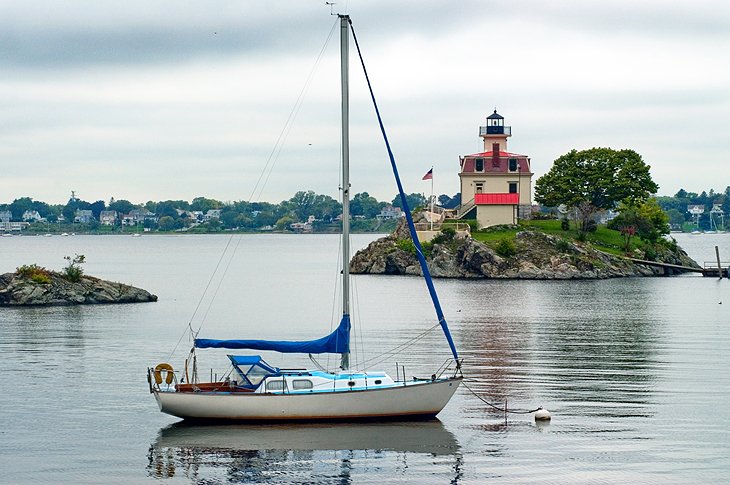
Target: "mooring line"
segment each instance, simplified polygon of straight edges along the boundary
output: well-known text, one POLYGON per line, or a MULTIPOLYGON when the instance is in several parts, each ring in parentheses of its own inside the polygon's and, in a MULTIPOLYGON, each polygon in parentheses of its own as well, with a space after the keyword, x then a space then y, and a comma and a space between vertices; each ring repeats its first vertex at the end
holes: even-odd
POLYGON ((538 411, 544 408, 541 406, 533 410, 526 411, 510 410, 505 407, 500 407, 494 404, 489 402, 483 398, 472 389, 462 380, 462 385, 481 401, 487 405, 501 412, 515 414, 531 414, 538 411))

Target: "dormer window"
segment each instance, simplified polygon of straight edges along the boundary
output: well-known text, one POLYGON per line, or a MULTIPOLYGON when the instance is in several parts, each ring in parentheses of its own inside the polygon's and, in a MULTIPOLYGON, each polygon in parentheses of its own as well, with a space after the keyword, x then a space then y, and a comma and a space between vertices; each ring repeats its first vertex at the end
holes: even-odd
POLYGON ((482 158, 479 158, 475 159, 475 171, 479 172, 483 172, 484 170, 484 159, 482 158))
POLYGON ((518 170, 518 162, 516 158, 510 158, 509 161, 509 171, 513 172, 518 170))

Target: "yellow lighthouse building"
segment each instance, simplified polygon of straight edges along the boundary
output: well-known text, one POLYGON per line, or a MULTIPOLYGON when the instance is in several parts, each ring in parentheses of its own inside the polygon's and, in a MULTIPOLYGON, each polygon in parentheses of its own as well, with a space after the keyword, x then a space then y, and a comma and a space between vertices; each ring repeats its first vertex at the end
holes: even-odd
POLYGON ((484 146, 483 152, 467 155, 460 157, 460 168, 461 206, 458 211, 459 219, 477 219, 480 228, 502 224, 515 224, 521 219, 529 218, 531 213, 531 183, 533 174, 530 167, 530 160, 528 156, 507 151, 507 140, 511 135, 511 126, 504 126, 504 119, 496 110, 486 118, 486 126, 480 126, 479 135, 483 140, 484 146))

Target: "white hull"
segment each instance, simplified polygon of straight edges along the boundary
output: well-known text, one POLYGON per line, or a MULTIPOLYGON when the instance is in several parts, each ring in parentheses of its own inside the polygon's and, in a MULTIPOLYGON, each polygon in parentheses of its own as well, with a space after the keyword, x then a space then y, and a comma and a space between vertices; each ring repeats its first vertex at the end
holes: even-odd
POLYGON ((162 412, 186 419, 256 421, 304 421, 385 418, 433 417, 443 409, 458 388, 462 377, 429 381, 418 381, 388 388, 331 392, 279 394, 257 393, 206 393, 153 391, 162 412))

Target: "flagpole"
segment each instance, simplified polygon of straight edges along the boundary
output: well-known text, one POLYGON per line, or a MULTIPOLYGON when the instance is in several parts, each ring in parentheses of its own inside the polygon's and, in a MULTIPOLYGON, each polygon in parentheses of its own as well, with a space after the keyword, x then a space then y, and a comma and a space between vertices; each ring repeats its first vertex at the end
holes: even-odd
POLYGON ((431 199, 430 197, 431 205, 430 226, 430 230, 433 231, 433 225, 434 203, 434 193, 433 189, 434 185, 433 171, 433 167, 432 165, 431 172, 432 170, 431 185, 431 199))

